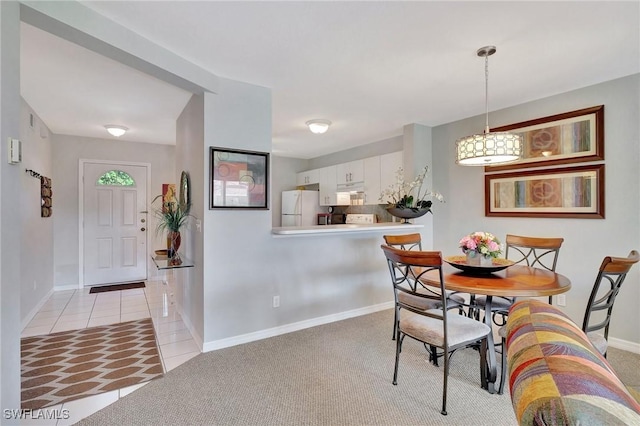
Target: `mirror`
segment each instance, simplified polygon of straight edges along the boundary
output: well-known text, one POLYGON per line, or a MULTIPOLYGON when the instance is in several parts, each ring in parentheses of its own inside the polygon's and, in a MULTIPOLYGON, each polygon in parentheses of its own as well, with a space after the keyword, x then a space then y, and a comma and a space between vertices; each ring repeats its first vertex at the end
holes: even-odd
POLYGON ((189 173, 183 170, 180 178, 179 197, 179 202, 180 206, 184 208, 187 213, 190 209, 191 205, 190 182, 189 173))

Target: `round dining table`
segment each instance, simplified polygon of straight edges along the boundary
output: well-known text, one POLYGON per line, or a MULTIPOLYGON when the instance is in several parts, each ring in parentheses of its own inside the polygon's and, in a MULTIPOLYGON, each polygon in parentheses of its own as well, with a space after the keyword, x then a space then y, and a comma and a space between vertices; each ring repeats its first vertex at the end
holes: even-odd
MULTIPOLYGON (((443 264, 443 279, 445 287, 448 291, 452 291, 486 296, 484 321, 491 329, 492 321, 491 308, 493 296, 514 297, 535 297, 556 295, 569 291, 572 282, 566 277, 553 271, 526 266, 514 265, 502 270, 489 273, 469 271, 462 271, 447 264, 443 264)), ((495 384, 497 376, 497 363, 493 333, 490 333, 480 349, 487 352, 487 365, 482 369, 481 379, 482 387, 490 393, 495 393, 495 384)), ((426 285, 440 288, 439 270, 432 270, 422 276, 421 281, 426 285)))

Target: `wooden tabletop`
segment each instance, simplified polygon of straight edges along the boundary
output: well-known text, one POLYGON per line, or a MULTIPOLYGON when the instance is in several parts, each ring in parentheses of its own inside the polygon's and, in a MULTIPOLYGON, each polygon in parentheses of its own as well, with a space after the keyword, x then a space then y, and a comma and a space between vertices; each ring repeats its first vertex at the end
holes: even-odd
MULTIPOLYGON (((523 297, 549 296, 567 292, 571 287, 571 283, 568 278, 560 274, 545 270, 526 266, 514 265, 503 270, 489 274, 472 274, 461 271, 445 264, 443 270, 445 286, 448 290, 481 295, 523 297)), ((430 286, 439 287, 439 281, 438 270, 433 270, 422 276, 421 281, 430 286)))

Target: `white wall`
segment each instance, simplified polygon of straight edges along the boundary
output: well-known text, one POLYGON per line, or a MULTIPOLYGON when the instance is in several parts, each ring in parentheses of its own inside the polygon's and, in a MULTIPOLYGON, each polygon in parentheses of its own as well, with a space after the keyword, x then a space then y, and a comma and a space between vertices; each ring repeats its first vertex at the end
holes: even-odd
MULTIPOLYGON (((21 198, 19 208, 21 221, 22 241, 20 252, 21 265, 21 280, 20 284, 21 294, 21 324, 23 328, 31 318, 49 293, 53 291, 53 229, 54 217, 41 217, 41 180, 24 171, 29 168, 46 177, 52 178, 52 140, 50 131, 38 116, 23 100, 21 104, 20 125, 20 138, 22 142, 23 161, 20 165, 21 175, 21 198), (30 115, 33 115, 34 124, 30 127, 30 115)), ((56 215, 56 182, 52 180, 53 204, 53 214, 56 215)))
MULTIPOLYGON (((78 209, 79 195, 78 175, 79 159, 89 159, 151 163, 151 193, 146 195, 149 203, 162 192, 162 183, 176 183, 175 156, 175 146, 139 143, 118 139, 98 139, 54 134, 52 138, 53 142, 53 190, 54 256, 54 287, 77 286, 79 282, 78 209)), ((153 250, 167 247, 162 235, 155 234, 156 222, 152 214, 148 214, 148 249, 151 254, 153 250)))
MULTIPOLYGON (((567 305, 565 311, 581 325, 587 300, 601 261, 607 255, 626 257, 631 249, 640 250, 640 176, 638 168, 640 151, 638 120, 640 116, 640 75, 635 75, 490 113, 490 124, 494 127, 605 104, 605 200, 606 218, 602 220, 594 219, 500 218, 484 216, 484 173, 482 168, 457 166, 454 162, 454 143, 459 138, 483 130, 484 115, 433 128, 434 156, 438 161, 434 162, 434 185, 445 194, 448 203, 440 206, 443 214, 434 214, 434 230, 435 246, 447 253, 458 253, 457 243, 462 236, 473 231, 489 231, 503 239, 507 233, 536 236, 559 236, 565 239, 558 261, 557 271, 572 279, 572 289, 567 294, 567 305)), ((640 285, 640 265, 636 265, 628 277, 616 302, 609 337, 636 344, 629 348, 640 352, 640 285)))

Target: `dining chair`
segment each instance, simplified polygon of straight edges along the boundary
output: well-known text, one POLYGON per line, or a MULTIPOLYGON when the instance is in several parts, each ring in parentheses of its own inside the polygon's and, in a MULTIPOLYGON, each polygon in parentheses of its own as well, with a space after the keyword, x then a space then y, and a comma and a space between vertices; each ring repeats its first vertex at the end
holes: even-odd
MULTIPOLYGON (((422 251, 421 234, 417 233, 412 234, 390 235, 382 235, 386 245, 403 250, 415 250, 422 251)), ((424 310, 441 307, 438 301, 427 300, 420 298, 415 298, 405 293, 401 293, 397 295, 404 303, 413 305, 416 308, 424 310)), ((457 294, 453 294, 449 292, 448 295, 451 303, 449 309, 458 308, 462 314, 462 308, 466 303, 464 298, 457 294)), ((397 318, 394 318, 394 325, 392 339, 395 341, 397 318)), ((431 360, 437 365, 437 356, 431 360)), ((395 302, 397 305, 398 301, 396 298, 395 302)), ((426 290, 430 292, 431 290, 426 290)))
POLYGON ((480 362, 481 375, 486 362, 487 337, 491 330, 487 325, 447 309, 449 302, 445 289, 442 270, 442 257, 440 252, 430 251, 403 250, 386 245, 381 246, 386 257, 396 299, 396 353, 393 384, 397 385, 399 361, 403 341, 407 336, 431 347, 442 349, 444 361, 443 374, 443 394, 441 414, 446 415, 447 382, 448 378, 450 357, 453 351, 481 341, 480 362), (415 308, 413 305, 405 303, 398 296, 399 292, 430 301, 439 301, 441 307, 425 310, 415 308), (436 270, 439 276, 439 290, 437 295, 423 292, 425 285, 420 280, 425 273, 436 270))
MULTIPOLYGON (((559 253, 564 238, 531 237, 514 235, 507 234, 505 241, 506 246, 505 253, 505 258, 513 261, 514 263, 544 269, 555 272, 559 253)), ((503 317, 502 323, 495 323, 499 326, 504 326, 504 320, 510 307, 514 303, 514 298, 504 297, 492 297, 492 312, 495 317, 496 312, 503 317)), ((472 304, 475 309, 474 313, 478 319, 480 309, 483 310, 487 300, 485 296, 472 297, 472 304)), ((552 296, 549 296, 549 304, 552 304, 552 296)))
POLYGON ((605 357, 607 352, 608 344, 608 335, 610 322, 615 300, 626 277, 632 266, 640 261, 640 256, 637 250, 632 250, 626 258, 608 256, 604 258, 601 264, 587 304, 584 318, 582 328, 596 349, 605 357), (604 330, 603 334, 597 333, 596 331, 604 330))
MULTIPOLYGON (((507 234, 505 241, 506 246, 505 253, 505 258, 513 261, 514 263, 544 269, 555 272, 560 249, 564 239, 557 237, 550 238, 546 237, 531 237, 507 234)), ((500 327, 498 333, 501 339, 501 375, 498 393, 503 395, 506 372, 506 332, 504 328, 509 309, 514 302, 515 298, 495 296, 492 299, 491 313, 493 322, 500 327), (500 323, 495 319, 500 317, 500 323)), ((473 311, 474 318, 479 319, 480 311, 486 311, 486 296, 471 296, 470 311, 473 311)), ((552 304, 552 296, 549 296, 549 304, 552 304)))

